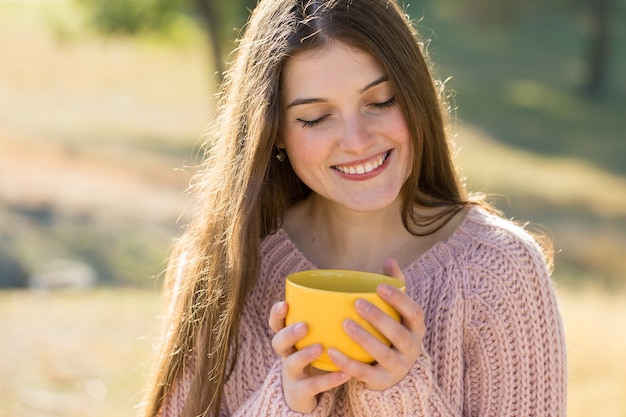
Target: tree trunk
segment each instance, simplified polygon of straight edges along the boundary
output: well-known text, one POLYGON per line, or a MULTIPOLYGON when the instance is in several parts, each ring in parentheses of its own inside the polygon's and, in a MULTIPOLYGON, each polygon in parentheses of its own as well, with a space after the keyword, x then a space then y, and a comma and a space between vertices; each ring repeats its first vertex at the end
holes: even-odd
POLYGON ((218 76, 218 82, 221 82, 225 69, 225 65, 222 52, 219 20, 218 12, 214 5, 214 0, 197 0, 197 6, 205 23, 209 44, 211 48, 211 55, 213 60, 213 64, 218 76))
POLYGON ((589 4, 591 8, 590 25, 590 40, 588 56, 588 70, 587 77, 584 88, 587 95, 593 98, 598 98, 602 96, 606 93, 608 86, 608 78, 610 54, 610 14, 613 7, 613 0, 590 0, 589 4))

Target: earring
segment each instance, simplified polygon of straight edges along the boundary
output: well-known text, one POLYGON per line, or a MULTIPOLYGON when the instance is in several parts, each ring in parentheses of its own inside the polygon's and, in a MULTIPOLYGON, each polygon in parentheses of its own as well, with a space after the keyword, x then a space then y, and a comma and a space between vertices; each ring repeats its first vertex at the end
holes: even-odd
POLYGON ((278 147, 278 151, 276 155, 275 156, 278 161, 282 163, 286 158, 286 154, 283 149, 279 148, 278 147))

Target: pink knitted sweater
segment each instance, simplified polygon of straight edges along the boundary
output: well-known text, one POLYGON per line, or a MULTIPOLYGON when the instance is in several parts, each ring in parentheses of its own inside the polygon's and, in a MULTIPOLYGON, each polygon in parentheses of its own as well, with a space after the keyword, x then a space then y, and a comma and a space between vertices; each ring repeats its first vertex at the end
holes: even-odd
MULTIPOLYGON (((533 239, 522 229, 479 208, 472 208, 462 223, 447 241, 438 243, 404 270, 407 293, 417 301, 424 311, 427 331, 424 340, 425 351, 405 378, 395 386, 384 391, 370 391, 355 379, 319 396, 319 403, 310 416, 491 416, 496 417, 565 416, 566 390, 566 360, 563 328, 551 282, 541 252, 533 239)), ((284 278, 292 272, 317 268, 298 249, 283 230, 264 239, 261 248, 262 262, 258 284, 248 300, 240 331, 241 351, 233 373, 226 384, 221 416, 302 416, 290 410, 284 401, 281 384, 281 362, 270 346, 273 333, 266 324, 271 306, 284 297, 284 278)), ((191 374, 183 372, 161 408, 161 417, 177 417, 187 396, 191 374)))

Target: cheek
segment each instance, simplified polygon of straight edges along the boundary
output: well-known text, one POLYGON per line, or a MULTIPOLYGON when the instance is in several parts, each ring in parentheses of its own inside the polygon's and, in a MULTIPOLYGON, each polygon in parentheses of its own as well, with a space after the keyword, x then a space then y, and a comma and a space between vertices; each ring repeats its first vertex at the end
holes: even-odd
POLYGON ((322 138, 312 135, 303 135, 300 131, 300 135, 291 136, 286 140, 288 157, 292 168, 299 179, 305 183, 310 188, 319 192, 327 182, 331 174, 328 157, 330 151, 322 138))
POLYGON ((403 116, 400 114, 394 119, 390 128, 391 134, 396 142, 402 149, 402 161, 405 166, 406 171, 405 176, 405 180, 409 177, 413 170, 415 154, 415 148, 407 125, 403 116))
POLYGON ((413 153, 413 145, 408 127, 406 122, 403 116, 400 114, 395 117, 390 119, 389 123, 387 126, 389 134, 393 139, 399 145, 407 149, 407 153, 412 157, 413 153))
POLYGON ((323 141, 318 137, 312 134, 308 134, 301 129, 298 128, 290 129, 289 128, 284 130, 283 140, 281 140, 285 147, 291 161, 311 161, 316 159, 323 147, 323 141))
POLYGON ((399 109, 395 114, 394 120, 394 124, 400 133, 402 131, 405 136, 409 137, 409 130, 408 125, 405 118, 403 114, 399 109))

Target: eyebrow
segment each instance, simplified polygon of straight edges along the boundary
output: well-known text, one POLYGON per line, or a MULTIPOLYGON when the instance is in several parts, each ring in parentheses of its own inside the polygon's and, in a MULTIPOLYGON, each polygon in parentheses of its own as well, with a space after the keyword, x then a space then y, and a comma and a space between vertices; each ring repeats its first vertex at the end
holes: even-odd
POLYGON ((384 82, 388 81, 388 79, 387 75, 384 75, 367 85, 359 91, 359 93, 363 93, 372 88, 384 82))
MULTIPOLYGON (((327 99, 319 98, 300 98, 302 99, 297 99, 293 101, 285 107, 288 109, 292 107, 300 105, 320 103, 325 103, 329 101, 327 99)), ((359 90, 360 95, 361 94, 374 87, 389 80, 388 79, 387 75, 384 75, 379 78, 375 80, 359 90)))

